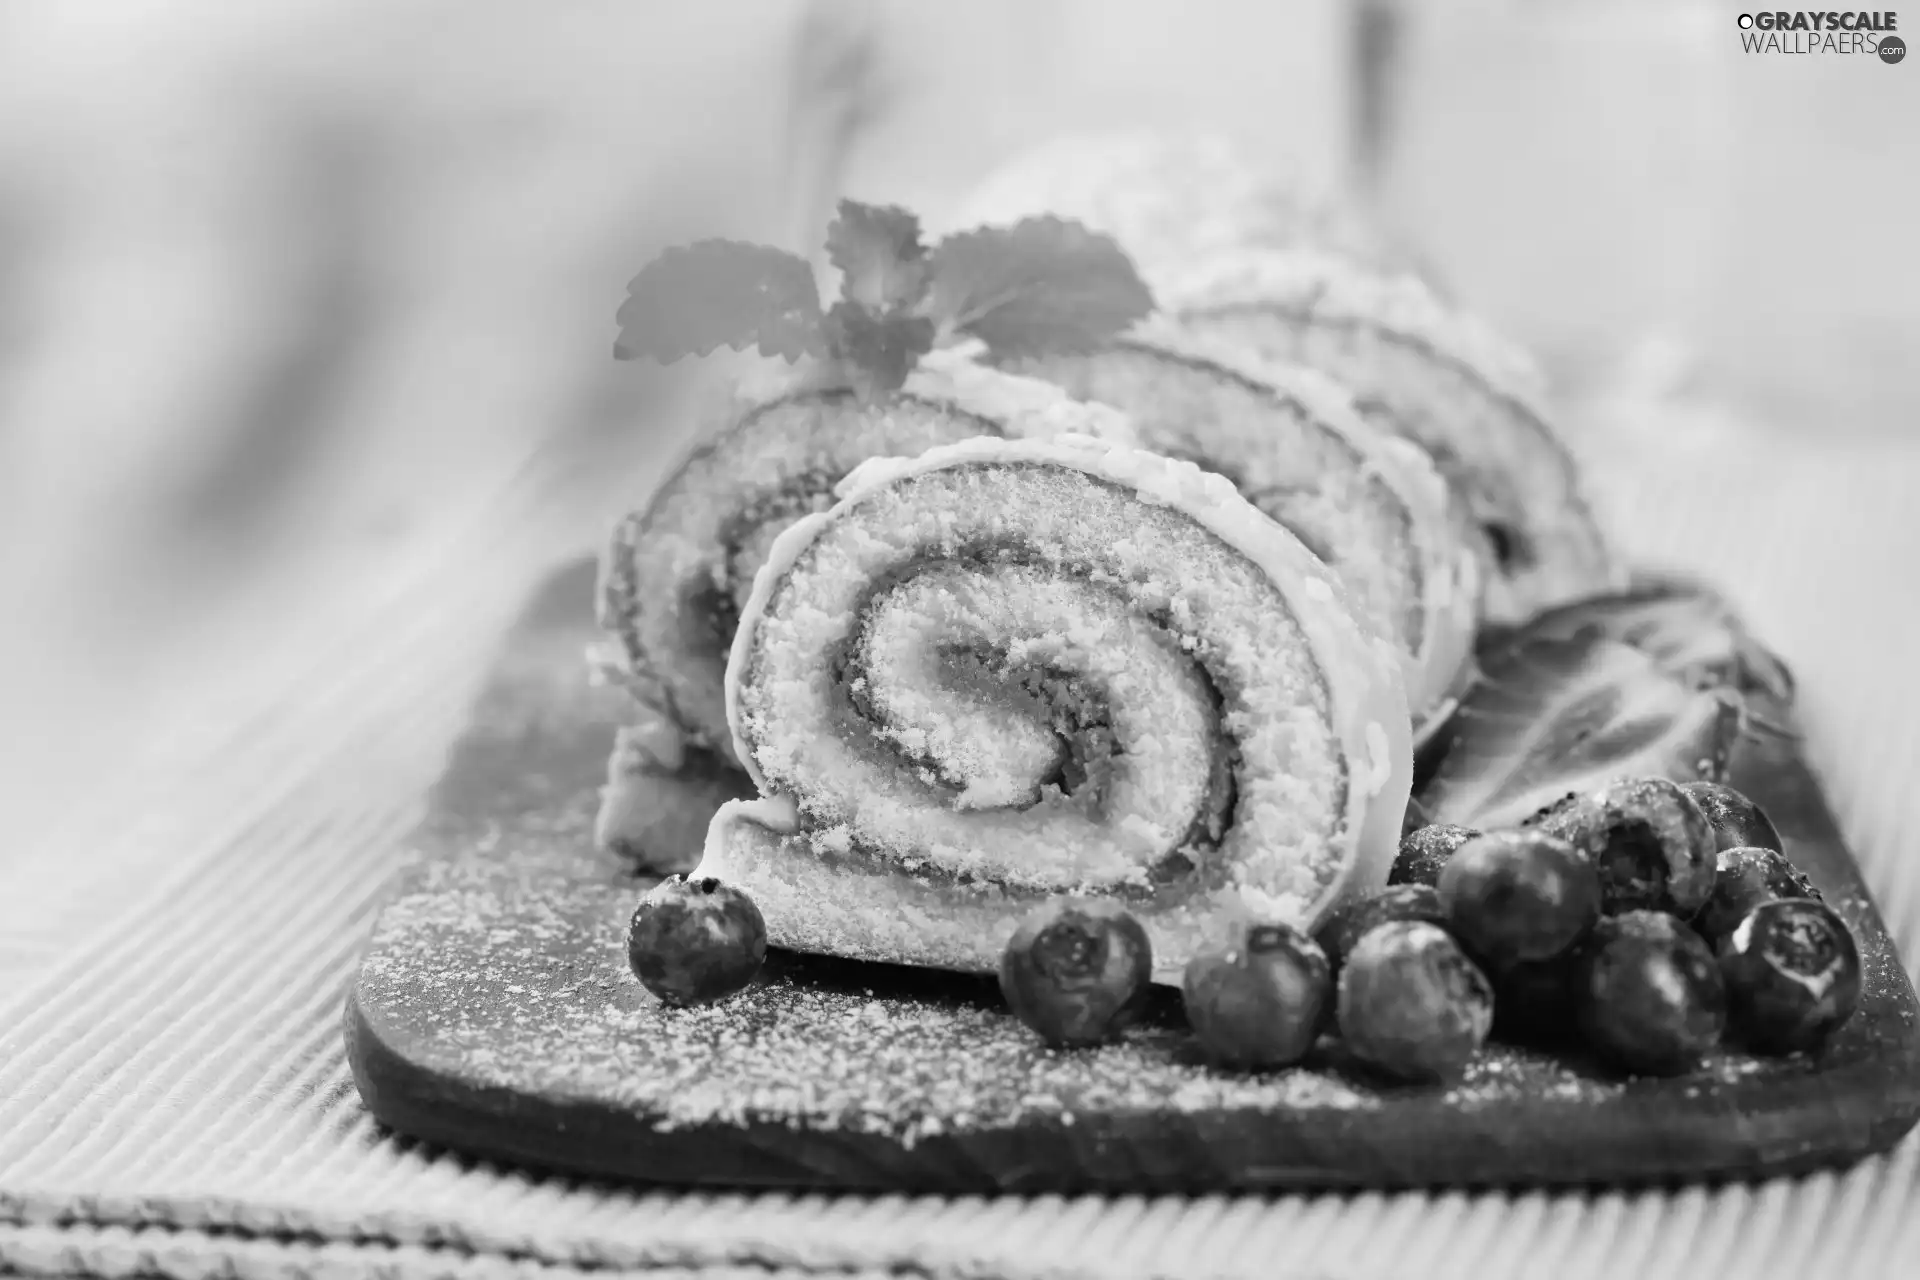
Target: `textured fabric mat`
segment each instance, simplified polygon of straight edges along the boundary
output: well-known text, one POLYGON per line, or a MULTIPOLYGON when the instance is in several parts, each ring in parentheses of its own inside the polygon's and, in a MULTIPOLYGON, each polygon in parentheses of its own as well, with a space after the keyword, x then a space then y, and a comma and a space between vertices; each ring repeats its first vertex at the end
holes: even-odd
MULTIPOLYGON (((316 639, 306 677, 230 709, 222 733, 204 733, 57 837, 96 886, 117 866, 167 869, 127 889, 53 960, 1 973, 0 1026, 0 1269, 36 1275, 241 1280, 618 1275, 1136 1277, 1559 1276, 1890 1276, 1920 1248, 1917 1146, 1846 1172, 1758 1186, 1641 1194, 1385 1195, 1178 1199, 936 1199, 652 1194, 527 1176, 384 1136, 364 1114, 342 1059, 338 1011, 382 890, 501 631, 545 568, 594 544, 611 497, 550 466, 501 499, 454 560, 430 567, 418 587, 316 639)), ((1909 964, 1920 945, 1920 804, 1911 649, 1920 625, 1913 561, 1920 552, 1920 443, 1727 441, 1710 422, 1640 420, 1596 478, 1624 542, 1641 556, 1707 572, 1723 583, 1799 673, 1811 751, 1909 964)), ((88 919, 87 902, 46 901, 67 922, 88 919)))

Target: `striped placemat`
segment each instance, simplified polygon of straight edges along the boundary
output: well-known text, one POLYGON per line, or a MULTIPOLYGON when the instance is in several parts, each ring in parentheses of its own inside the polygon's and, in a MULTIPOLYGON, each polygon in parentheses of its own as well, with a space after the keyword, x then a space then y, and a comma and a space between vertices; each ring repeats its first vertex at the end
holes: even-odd
MULTIPOLYGON (((227 724, 155 762, 139 786, 52 836, 76 866, 167 868, 109 893, 73 942, 87 903, 46 901, 66 940, 1 973, 0 1102, 0 1269, 35 1275, 241 1280, 540 1276, 611 1273, 845 1277, 1504 1276, 1882 1276, 1920 1249, 1920 1146, 1845 1172, 1757 1186, 1634 1193, 1066 1199, 674 1195, 539 1178, 385 1136, 365 1116, 346 1070, 338 1033, 340 1005, 380 895, 499 635, 543 571, 589 546, 615 497, 592 472, 546 460, 488 510, 469 536, 407 587, 317 637, 304 662, 223 711, 227 724)), ((1709 573, 1730 591, 1800 673, 1811 752, 1826 768, 1837 812, 1906 954, 1920 948, 1919 682, 1909 676, 1920 617, 1912 560, 1920 550, 1920 444, 1726 439, 1642 423, 1593 460, 1613 520, 1636 553, 1709 573)))

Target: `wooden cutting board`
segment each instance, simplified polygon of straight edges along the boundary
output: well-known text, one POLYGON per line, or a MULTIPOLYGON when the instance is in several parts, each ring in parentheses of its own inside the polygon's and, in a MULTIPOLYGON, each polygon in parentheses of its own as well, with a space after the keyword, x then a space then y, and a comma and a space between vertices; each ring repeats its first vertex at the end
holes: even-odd
POLYGON ((1195 1057, 1171 992, 1124 1042, 1090 1052, 1049 1052, 1002 1010, 992 980, 775 953, 755 988, 716 1007, 680 1011, 659 1006, 626 971, 624 924, 648 885, 592 847, 591 822, 623 694, 585 684, 593 568, 583 562, 555 576, 513 635, 434 796, 411 859, 377 925, 344 1016, 347 1047, 360 1093, 377 1118, 401 1133, 476 1154, 575 1173, 679 1184, 910 1191, 1121 1191, 1623 1182, 1794 1173, 1889 1149, 1920 1117, 1920 1052, 1914 991, 1811 773, 1784 747, 1757 747, 1735 761, 1734 783, 1760 800, 1784 835, 1788 852, 1854 928, 1866 977, 1861 1011, 1819 1057, 1769 1061, 1724 1054, 1682 1079, 1618 1082, 1582 1065, 1497 1045, 1453 1088, 1382 1087, 1328 1059, 1267 1077, 1215 1073, 1195 1057))

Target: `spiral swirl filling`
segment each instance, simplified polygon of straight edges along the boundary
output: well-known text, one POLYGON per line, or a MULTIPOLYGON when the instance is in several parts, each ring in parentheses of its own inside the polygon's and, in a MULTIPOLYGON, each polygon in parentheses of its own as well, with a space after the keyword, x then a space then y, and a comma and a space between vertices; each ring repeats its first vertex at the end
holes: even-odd
POLYGON ((992 885, 1018 897, 1066 890, 1120 894, 1167 908, 1226 887, 1296 910, 1320 896, 1330 879, 1347 807, 1347 769, 1330 725, 1326 684, 1280 588, 1254 564, 1188 515, 1073 468, 1022 462, 974 462, 913 475, 838 510, 770 587, 740 670, 735 727, 767 787, 793 795, 815 851, 941 881, 992 885))

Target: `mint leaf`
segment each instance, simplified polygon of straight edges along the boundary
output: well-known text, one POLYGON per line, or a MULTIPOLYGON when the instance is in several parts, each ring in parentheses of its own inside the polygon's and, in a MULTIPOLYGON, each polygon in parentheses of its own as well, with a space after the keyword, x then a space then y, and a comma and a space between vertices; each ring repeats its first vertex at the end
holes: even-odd
POLYGON ((1128 257, 1113 239, 1077 223, 1049 216, 1025 219, 1008 228, 989 227, 956 234, 941 241, 931 253, 930 313, 945 329, 978 337, 998 357, 1091 350, 1103 344, 1155 309, 1151 293, 1128 257))
POLYGON ((763 354, 793 361, 804 355, 826 354, 820 299, 810 264, 794 254, 761 245, 714 239, 670 249, 646 265, 629 285, 629 296, 616 315, 621 328, 613 351, 617 359, 651 358, 668 364, 687 355, 705 355, 722 346, 737 350, 755 347, 763 354))
POLYGON ((841 297, 877 313, 910 308, 921 302, 927 283, 927 260, 916 215, 896 206, 873 206, 843 199, 827 234, 828 259, 844 274, 841 297))
POLYGON ((903 385, 919 358, 933 348, 936 328, 931 320, 897 311, 877 316, 863 306, 845 300, 835 303, 824 319, 827 343, 834 356, 847 366, 858 382, 860 391, 870 398, 896 391, 903 385))

